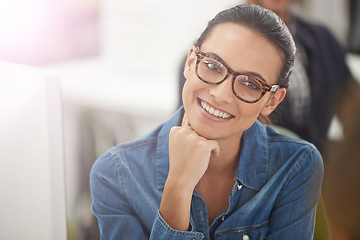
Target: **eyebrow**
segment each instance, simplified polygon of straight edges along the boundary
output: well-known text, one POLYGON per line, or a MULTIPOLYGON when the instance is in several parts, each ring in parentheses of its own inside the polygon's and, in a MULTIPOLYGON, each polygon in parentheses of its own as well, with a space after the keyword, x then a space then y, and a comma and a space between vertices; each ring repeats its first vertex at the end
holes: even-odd
MULTIPOLYGON (((255 77, 261 81, 265 82, 266 84, 267 82, 262 76, 262 75, 256 72, 249 71, 241 72, 240 72, 233 70, 233 72, 242 74, 247 75, 249 75, 255 77)), ((207 54, 214 57, 218 60, 219 60, 228 67, 226 62, 218 55, 216 53, 210 52, 206 52, 206 54, 207 54)))
POLYGON ((264 82, 267 83, 267 82, 259 73, 253 72, 244 72, 245 74, 253 76, 259 79, 259 80, 264 82))

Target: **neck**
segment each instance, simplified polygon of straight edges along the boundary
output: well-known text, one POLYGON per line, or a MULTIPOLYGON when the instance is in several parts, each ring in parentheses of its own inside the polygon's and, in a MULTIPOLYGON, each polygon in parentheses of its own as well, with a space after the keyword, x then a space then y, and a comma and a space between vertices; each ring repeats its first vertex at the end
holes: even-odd
POLYGON ((241 145, 241 136, 237 136, 230 139, 223 139, 217 140, 220 148, 220 155, 216 157, 211 157, 207 173, 211 175, 213 174, 220 175, 224 176, 229 175, 231 176, 235 174, 237 168, 240 151, 241 145))

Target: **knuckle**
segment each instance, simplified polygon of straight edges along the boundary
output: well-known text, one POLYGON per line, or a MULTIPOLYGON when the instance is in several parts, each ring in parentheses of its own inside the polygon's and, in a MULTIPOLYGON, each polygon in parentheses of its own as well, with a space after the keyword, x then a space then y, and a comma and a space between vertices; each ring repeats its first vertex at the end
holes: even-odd
POLYGON ((173 127, 170 129, 170 134, 173 134, 179 131, 179 127, 177 126, 173 127))
POLYGON ((208 148, 208 143, 204 141, 199 141, 198 143, 198 147, 203 150, 209 149, 208 148))
POLYGON ((189 134, 188 136, 188 140, 193 143, 199 142, 198 141, 198 136, 197 136, 194 134, 189 134))

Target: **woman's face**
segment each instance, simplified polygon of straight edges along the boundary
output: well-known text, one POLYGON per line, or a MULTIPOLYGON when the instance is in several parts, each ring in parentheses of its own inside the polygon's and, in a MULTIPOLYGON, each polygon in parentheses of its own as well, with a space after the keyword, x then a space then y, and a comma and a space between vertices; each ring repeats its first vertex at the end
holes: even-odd
MULTIPOLYGON (((195 69, 196 62, 195 47, 193 47, 188 56, 185 67, 184 74, 186 81, 183 90, 183 101, 186 115, 192 127, 199 135, 209 139, 220 139, 235 138, 240 139, 244 131, 250 128, 260 114, 267 115, 271 113, 281 101, 285 95, 286 90, 282 88, 277 90, 276 95, 268 92, 257 103, 247 103, 240 100, 236 97, 232 91, 232 75, 229 75, 227 79, 222 83, 218 85, 208 84, 202 81, 196 76, 195 69), (226 116, 226 118, 216 116, 205 109, 208 106, 219 111, 217 114, 223 112, 222 116, 226 116)), ((266 81, 270 85, 276 84, 282 64, 282 59, 278 50, 269 42, 248 28, 232 23, 221 23, 214 27, 210 34, 199 49, 203 52, 215 54, 223 60, 229 67, 238 72, 251 72, 262 76, 266 81)))

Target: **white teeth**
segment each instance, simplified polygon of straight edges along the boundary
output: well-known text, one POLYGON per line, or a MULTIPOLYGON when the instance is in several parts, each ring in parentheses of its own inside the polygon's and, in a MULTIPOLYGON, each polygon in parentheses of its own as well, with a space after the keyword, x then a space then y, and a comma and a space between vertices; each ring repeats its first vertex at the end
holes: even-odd
POLYGON ((202 108, 212 115, 225 119, 227 119, 231 117, 231 115, 222 111, 209 106, 208 104, 202 101, 201 100, 201 104, 202 108))
POLYGON ((210 114, 214 115, 214 113, 215 109, 211 107, 209 111, 210 114))

